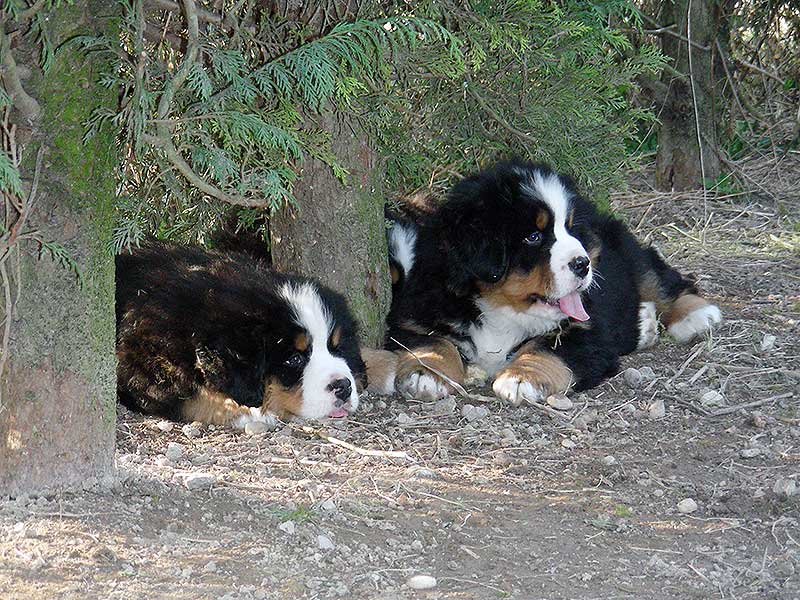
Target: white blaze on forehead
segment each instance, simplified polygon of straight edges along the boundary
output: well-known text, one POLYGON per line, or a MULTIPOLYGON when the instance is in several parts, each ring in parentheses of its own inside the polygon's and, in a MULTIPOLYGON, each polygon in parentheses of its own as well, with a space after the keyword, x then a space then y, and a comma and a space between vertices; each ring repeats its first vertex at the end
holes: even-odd
POLYGON ((315 285, 311 283, 294 284, 286 283, 281 290, 281 294, 292 308, 296 323, 306 331, 311 339, 311 355, 303 372, 302 387, 303 400, 299 416, 307 418, 318 418, 326 416, 332 412, 336 398, 327 387, 336 379, 348 379, 351 384, 350 411, 354 411, 358 404, 355 382, 349 367, 343 359, 332 355, 328 349, 328 340, 334 327, 333 317, 321 297, 315 285))
POLYGON ((569 263, 576 258, 582 256, 588 258, 588 254, 579 240, 568 233, 566 227, 566 223, 569 214, 571 194, 556 173, 545 174, 537 170, 532 172, 525 172, 519 173, 528 180, 520 185, 523 190, 540 199, 546 204, 553 214, 553 226, 555 241, 550 251, 551 257, 550 265, 553 276, 554 289, 550 292, 554 298, 559 298, 575 291, 579 288, 586 289, 592 281, 592 271, 583 279, 577 278, 570 270, 569 263))

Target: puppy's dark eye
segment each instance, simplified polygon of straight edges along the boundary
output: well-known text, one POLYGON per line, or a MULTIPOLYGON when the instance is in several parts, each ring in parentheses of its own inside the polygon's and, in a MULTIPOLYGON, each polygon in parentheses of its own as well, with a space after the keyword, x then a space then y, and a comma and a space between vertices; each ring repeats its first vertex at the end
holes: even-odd
POLYGON ((534 246, 540 244, 542 240, 542 233, 539 231, 535 231, 526 236, 523 240, 525 244, 534 246))
POLYGON ((294 353, 288 358, 284 362, 285 365, 294 368, 298 368, 302 366, 305 360, 302 354, 298 353, 294 353))

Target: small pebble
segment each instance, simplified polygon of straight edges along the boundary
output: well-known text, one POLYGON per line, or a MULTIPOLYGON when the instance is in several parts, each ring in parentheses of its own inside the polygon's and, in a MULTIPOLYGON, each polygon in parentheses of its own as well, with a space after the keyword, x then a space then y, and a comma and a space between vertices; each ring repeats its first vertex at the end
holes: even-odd
POLYGON ((320 506, 321 510, 326 511, 324 512, 332 513, 336 512, 337 508, 336 503, 332 499, 328 499, 323 502, 320 506))
POLYGON ((429 412, 439 415, 439 414, 444 415, 454 413, 456 408, 456 399, 452 396, 447 396, 434 403, 429 405, 429 412))
POLYGON ((401 412, 396 416, 396 422, 400 425, 407 425, 412 423, 415 421, 410 416, 405 413, 401 412))
POLYGON ((648 417, 651 419, 656 420, 664 417, 666 413, 665 407, 663 399, 658 398, 649 405, 648 410, 648 417))
POLYGON ((296 526, 293 520, 288 520, 283 522, 278 525, 278 529, 279 529, 289 535, 293 535, 296 530, 296 526))
POLYGON ((217 476, 209 473, 192 473, 184 477, 184 485, 188 490, 193 491, 210 488, 217 480, 217 476))
POLYGON ((773 487, 773 492, 780 497, 785 498, 789 498, 793 496, 797 493, 797 487, 796 483, 793 479, 785 478, 781 478, 776 481, 773 487))
POLYGON ((427 575, 416 575, 411 577, 407 580, 407 584, 411 589, 420 590, 432 589, 437 586, 437 581, 434 577, 427 575))
POLYGON ((245 424, 244 430, 247 435, 254 435, 261 434, 267 432, 269 428, 267 423, 260 421, 253 421, 245 424))
POLYGON ((561 441, 561 446, 568 449, 573 449, 576 447, 576 443, 572 440, 568 438, 566 438, 561 441))
POLYGON ((189 438, 195 438, 200 436, 201 434, 199 427, 195 423, 190 423, 182 426, 182 431, 185 436, 189 438))
POLYGON ((571 410, 573 407, 573 403, 570 399, 565 396, 561 395, 552 395, 547 397, 546 401, 548 405, 557 410, 563 410, 561 411, 571 410))
POLYGON ((760 349, 762 353, 767 353, 773 350, 775 346, 776 340, 776 336, 772 334, 765 334, 762 339, 760 345, 760 349))
POLYGON ((643 378, 641 373, 638 369, 634 368, 629 368, 624 371, 623 375, 623 379, 628 387, 635 389, 640 387, 643 378))
POLYGON ((599 414, 597 410, 593 409, 589 409, 582 413, 574 420, 573 424, 576 428, 581 429, 586 429, 592 424, 599 420, 599 414))
POLYGON ((182 458, 185 450, 185 446, 181 444, 173 442, 170 442, 167 446, 165 453, 166 458, 171 461, 176 462, 182 458))
POLYGON ((483 406, 474 406, 470 404, 465 404, 462 408, 462 415, 469 423, 485 418, 490 414, 488 409, 483 406))
POLYGON ((605 466, 614 466, 618 464, 618 463, 617 459, 613 456, 611 455, 607 455, 601 459, 602 464, 605 466))
POLYGON ((162 455, 158 455, 155 460, 155 464, 160 467, 164 467, 171 466, 174 464, 168 457, 162 455))
POLYGON ((656 378, 656 374, 652 368, 648 366, 645 366, 638 369, 643 381, 647 381, 648 382, 653 380, 656 378))
POLYGON ((331 550, 335 548, 335 544, 328 536, 322 535, 317 535, 317 542, 320 549, 325 550, 331 550))
POLYGON ((685 514, 690 514, 696 511, 698 507, 697 503, 691 498, 687 498, 682 500, 677 504, 677 508, 680 513, 685 514))
POLYGON ((725 404, 724 396, 718 392, 714 390, 709 390, 702 395, 700 400, 701 404, 705 407, 724 406, 725 404))
POLYGON ((752 447, 748 448, 745 448, 740 451, 740 457, 746 459, 753 458, 759 456, 762 452, 761 448, 757 447, 752 447))
POLYGON ((206 573, 215 573, 217 570, 217 566, 215 562, 214 561, 210 561, 203 567, 202 571, 206 573))
POLYGON ((175 424, 170 421, 163 420, 156 423, 156 428, 163 432, 167 433, 173 430, 175 424))
POLYGON ((518 443, 517 437, 513 429, 509 428, 504 428, 498 432, 500 437, 501 442, 511 445, 518 443))

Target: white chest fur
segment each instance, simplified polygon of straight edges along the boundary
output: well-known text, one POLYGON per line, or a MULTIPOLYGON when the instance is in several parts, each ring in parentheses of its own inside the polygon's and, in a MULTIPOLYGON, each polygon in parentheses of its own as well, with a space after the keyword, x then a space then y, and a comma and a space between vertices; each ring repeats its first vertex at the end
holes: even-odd
POLYGON ((491 376, 504 367, 509 362, 508 355, 512 350, 531 337, 539 336, 558 329, 559 323, 564 316, 560 309, 536 303, 527 312, 518 312, 509 307, 494 307, 480 300, 476 303, 482 311, 481 319, 476 323, 469 326, 467 333, 472 343, 471 347, 467 344, 460 349, 470 361, 476 363, 491 376))

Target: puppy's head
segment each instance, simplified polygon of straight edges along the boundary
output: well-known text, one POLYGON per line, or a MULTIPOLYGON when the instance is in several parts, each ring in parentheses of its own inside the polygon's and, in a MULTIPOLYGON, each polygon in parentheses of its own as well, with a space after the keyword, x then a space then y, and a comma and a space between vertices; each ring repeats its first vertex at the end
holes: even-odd
POLYGON ((267 364, 262 412, 269 411, 279 416, 294 415, 303 418, 342 417, 357 410, 359 402, 357 384, 362 385, 365 371, 359 351, 356 327, 341 297, 310 282, 291 282, 283 284, 280 293, 290 310, 287 319, 278 326, 281 335, 266 348, 267 364))
POLYGON ((582 321, 589 318, 582 304, 581 295, 592 283, 594 275, 592 262, 598 250, 587 220, 592 213, 577 195, 570 181, 546 167, 529 163, 514 162, 499 164, 492 169, 462 181, 456 185, 438 214, 443 250, 448 258, 448 286, 458 295, 473 295, 495 308, 507 307, 515 312, 556 320, 568 317, 582 321))

